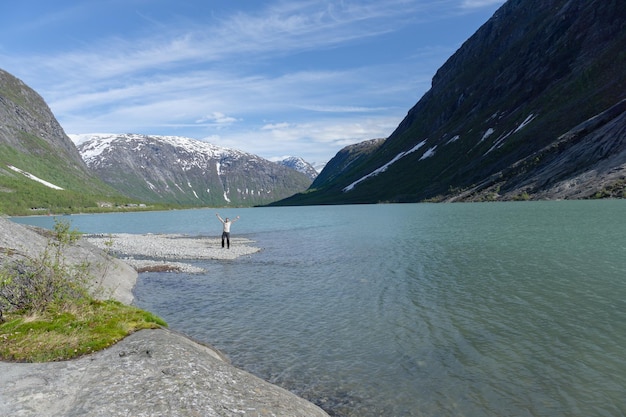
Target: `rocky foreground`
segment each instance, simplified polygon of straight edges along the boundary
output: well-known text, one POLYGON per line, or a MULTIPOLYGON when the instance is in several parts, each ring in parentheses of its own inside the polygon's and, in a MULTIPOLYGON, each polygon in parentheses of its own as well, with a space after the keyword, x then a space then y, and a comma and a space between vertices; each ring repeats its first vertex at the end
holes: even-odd
MULTIPOLYGON (((204 416, 294 416, 305 417, 328 416, 321 409, 289 392, 230 365, 223 355, 214 349, 169 330, 142 330, 127 337, 110 348, 75 360, 49 363, 14 363, 0 362, 0 415, 5 416, 204 416)), ((91 237, 68 249, 67 259, 78 262, 89 261, 98 279, 94 287, 105 288, 112 297, 126 303, 133 302, 132 290, 137 278, 136 271, 124 263, 109 257, 89 241, 103 238, 91 237)), ((0 262, 9 256, 35 255, 45 248, 48 240, 31 229, 0 218, 0 262)), ((194 247, 203 249, 204 257, 211 253, 218 258, 205 259, 236 259, 235 253, 250 254, 260 250, 244 245, 244 241, 233 242, 230 250, 217 247, 215 241, 177 236, 156 236, 146 235, 137 238, 139 248, 159 247, 164 255, 174 239, 194 247), (160 242, 151 246, 146 246, 145 242, 160 242)), ((133 235, 123 235, 111 249, 116 252, 123 244, 132 245, 133 235)), ((173 259, 190 259, 183 256, 174 257, 169 254, 156 262, 169 262, 173 259)), ((147 256, 144 249, 142 253, 128 256, 147 256)))

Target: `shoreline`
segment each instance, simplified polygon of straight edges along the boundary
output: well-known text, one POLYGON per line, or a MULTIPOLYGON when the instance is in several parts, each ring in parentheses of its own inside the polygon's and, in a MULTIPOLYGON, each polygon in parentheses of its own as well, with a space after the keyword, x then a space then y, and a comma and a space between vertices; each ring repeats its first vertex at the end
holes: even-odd
MULTIPOLYGON (((329 417, 321 408, 295 394, 231 365, 226 356, 209 344, 199 342, 177 331, 165 328, 132 333, 108 348, 67 361, 36 363, 19 363, 0 361, 0 415, 18 415, 26 417, 79 416, 129 416, 165 415, 176 417, 195 415, 236 417, 241 415, 299 417, 329 417)), ((150 260, 162 264, 176 264, 179 260, 204 259, 228 260, 258 252, 259 248, 250 246, 251 241, 239 238, 231 239, 231 249, 221 249, 221 239, 175 235, 138 235, 122 234, 85 236, 64 252, 68 262, 77 265, 87 261, 95 269, 93 286, 110 291, 110 297, 126 304, 133 303, 132 290, 136 282, 137 272, 126 261, 107 255, 115 251, 127 251, 138 257, 154 256, 162 260, 150 260)), ((48 245, 47 239, 32 228, 0 218, 0 262, 15 256, 38 256, 48 245)))

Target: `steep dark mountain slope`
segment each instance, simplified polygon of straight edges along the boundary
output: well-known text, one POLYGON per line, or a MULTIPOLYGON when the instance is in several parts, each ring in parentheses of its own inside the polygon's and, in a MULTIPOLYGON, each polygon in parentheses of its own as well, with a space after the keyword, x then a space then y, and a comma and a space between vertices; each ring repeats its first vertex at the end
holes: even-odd
POLYGON ((126 134, 122 135, 96 135, 77 146, 87 165, 105 182, 126 195, 150 202, 173 203, 195 206, 250 206, 267 204, 305 190, 312 182, 304 173, 248 153, 216 146, 209 143, 183 137, 126 134))
POLYGON ((347 146, 335 155, 327 164, 325 168, 317 177, 311 186, 313 189, 331 181, 344 173, 349 171, 353 165, 359 165, 363 160, 367 158, 379 148, 383 144, 385 140, 381 138, 368 140, 352 145, 347 146))
POLYGON ((68 138, 41 96, 15 77, 0 69, 0 213, 9 214, 26 214, 32 208, 60 211, 73 210, 83 207, 96 207, 98 201, 123 199, 121 195, 106 185, 88 170, 72 141, 68 138))
POLYGON ((621 0, 509 0, 438 70, 433 79, 431 88, 410 111, 389 138, 367 156, 363 155, 347 168, 330 165, 322 172, 309 191, 280 204, 349 203, 473 200, 506 200, 524 198, 586 198, 598 195, 624 196, 624 180, 626 176, 626 156, 624 106, 626 95, 626 8, 621 0))

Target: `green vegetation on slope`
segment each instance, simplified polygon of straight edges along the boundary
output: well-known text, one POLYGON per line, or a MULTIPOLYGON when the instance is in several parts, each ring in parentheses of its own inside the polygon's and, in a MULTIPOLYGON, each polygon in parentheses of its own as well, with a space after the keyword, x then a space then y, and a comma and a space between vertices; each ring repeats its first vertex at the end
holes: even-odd
POLYGON ((101 206, 106 202, 113 206, 120 205, 124 206, 134 202, 93 177, 89 177, 81 170, 70 162, 57 156, 45 141, 31 135, 23 134, 22 140, 31 148, 44 155, 33 155, 20 152, 12 147, 0 144, 0 213, 11 215, 24 215, 42 213, 67 213, 101 211, 101 206), (9 168, 13 166, 64 189, 58 190, 47 186, 9 168))

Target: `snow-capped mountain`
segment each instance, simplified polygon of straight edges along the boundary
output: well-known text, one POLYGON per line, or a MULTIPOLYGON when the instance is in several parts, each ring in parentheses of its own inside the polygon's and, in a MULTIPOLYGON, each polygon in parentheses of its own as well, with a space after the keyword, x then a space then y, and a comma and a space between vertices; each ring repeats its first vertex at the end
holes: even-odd
POLYGON ((93 134, 89 135, 70 135, 76 144, 84 161, 101 179, 126 195, 148 202, 168 202, 188 205, 237 206, 249 206, 266 204, 305 190, 312 182, 306 175, 255 155, 236 150, 221 147, 195 139, 173 136, 150 136, 138 134, 93 134))
POLYGON ((291 156, 284 159, 279 162, 281 164, 289 168, 293 169, 306 175, 312 180, 316 178, 319 172, 309 163, 299 157, 295 157, 291 156))

